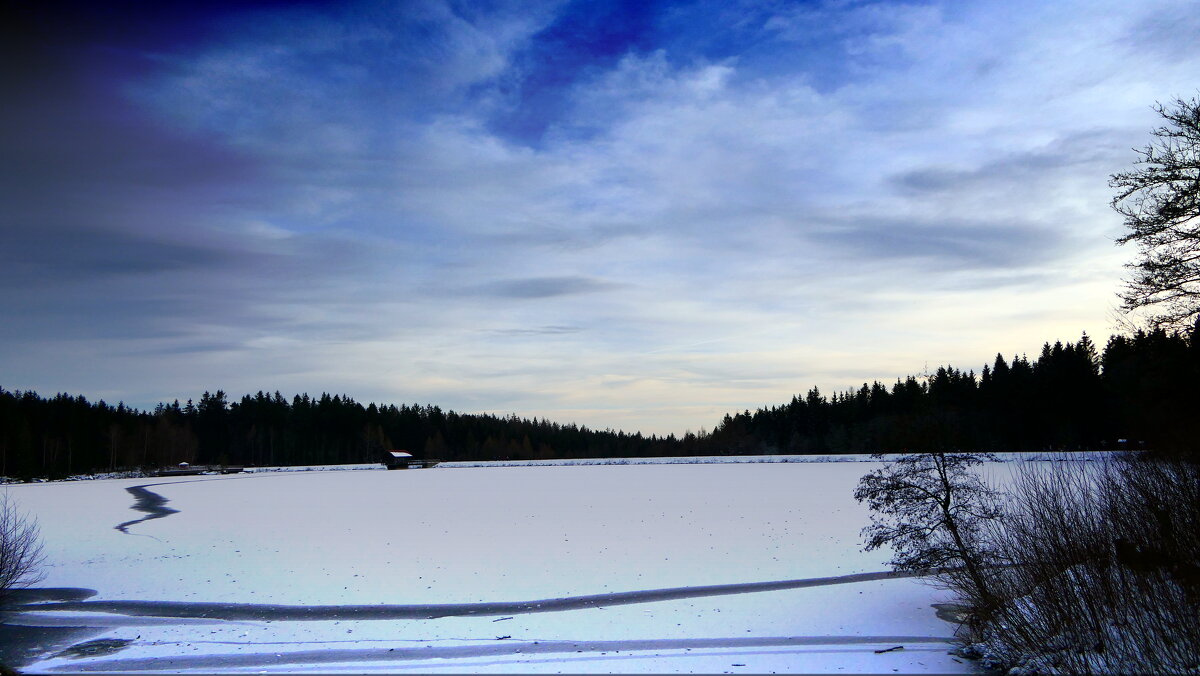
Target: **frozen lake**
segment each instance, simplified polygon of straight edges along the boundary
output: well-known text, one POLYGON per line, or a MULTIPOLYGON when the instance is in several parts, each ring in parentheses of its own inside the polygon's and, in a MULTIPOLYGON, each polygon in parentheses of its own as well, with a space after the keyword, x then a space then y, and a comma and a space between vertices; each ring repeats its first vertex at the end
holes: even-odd
POLYGON ((42 649, 21 669, 33 672, 80 671, 460 672, 971 673, 972 666, 947 655, 954 626, 938 618, 934 606, 948 597, 914 579, 861 575, 886 571, 887 552, 861 553, 858 533, 868 514, 851 496, 856 482, 874 463, 873 462, 453 467, 393 472, 381 470, 300 472, 13 485, 5 490, 40 521, 49 565, 42 587, 67 589, 4 618, 10 632, 42 631, 42 649), (161 519, 132 508, 152 497, 165 499, 161 519), (63 648, 96 640, 61 656, 63 648))

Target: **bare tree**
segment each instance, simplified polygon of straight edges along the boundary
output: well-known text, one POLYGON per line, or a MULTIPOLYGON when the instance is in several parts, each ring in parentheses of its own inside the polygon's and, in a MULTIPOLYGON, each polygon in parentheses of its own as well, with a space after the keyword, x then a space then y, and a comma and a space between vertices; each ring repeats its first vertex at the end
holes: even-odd
POLYGON ((1127 312, 1144 308, 1152 312, 1151 320, 1157 327, 1186 329, 1200 312, 1200 97, 1189 100, 1177 99, 1168 106, 1156 103, 1155 110, 1167 123, 1151 131, 1155 139, 1140 152, 1136 170, 1111 175, 1110 186, 1118 190, 1111 204, 1124 218, 1128 233, 1117 240, 1118 244, 1137 243, 1139 259, 1127 265, 1134 273, 1121 297, 1127 312))
MULTIPOLYGON (((858 502, 866 502, 872 511, 871 524, 863 529, 867 552, 889 544, 895 553, 891 563, 897 570, 924 571, 967 597, 968 603, 977 608, 986 608, 992 600, 984 574, 980 540, 981 524, 1000 517, 998 494, 984 483, 972 468, 991 458, 988 454, 964 453, 918 453, 898 456, 883 467, 862 477, 855 493, 858 502)), ((874 458, 885 459, 881 453, 874 458)))
POLYGON ((35 584, 44 578, 44 573, 41 569, 44 557, 39 528, 36 521, 32 516, 19 512, 7 493, 0 500, 0 601, 14 589, 25 587, 35 584))

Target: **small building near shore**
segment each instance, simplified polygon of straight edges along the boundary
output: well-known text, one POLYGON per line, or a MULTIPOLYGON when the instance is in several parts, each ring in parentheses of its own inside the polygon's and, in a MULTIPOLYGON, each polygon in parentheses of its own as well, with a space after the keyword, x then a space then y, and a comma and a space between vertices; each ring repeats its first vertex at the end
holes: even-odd
POLYGON ((437 460, 422 459, 416 458, 411 454, 402 450, 389 450, 382 453, 382 462, 389 470, 400 469, 431 467, 437 464, 437 460))

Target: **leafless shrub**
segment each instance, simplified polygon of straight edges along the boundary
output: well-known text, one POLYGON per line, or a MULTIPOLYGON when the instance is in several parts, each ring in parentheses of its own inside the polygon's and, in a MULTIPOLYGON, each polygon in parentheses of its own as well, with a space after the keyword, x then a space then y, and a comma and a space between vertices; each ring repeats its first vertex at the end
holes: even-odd
POLYGON ((882 467, 862 477, 855 493, 856 500, 867 503, 871 510, 871 524, 862 530, 867 551, 889 545, 894 554, 891 564, 896 570, 921 571, 926 581, 956 591, 964 607, 970 610, 966 622, 973 625, 995 605, 986 578, 986 542, 980 537, 989 521, 999 518, 998 494, 983 481, 976 470, 991 455, 968 453, 935 453, 904 454, 893 458, 882 467))
POLYGON ((1066 673, 1193 672, 1200 668, 1200 538, 1200 466, 1173 461, 1125 459, 1106 463, 1030 463, 1019 470, 1012 485, 1003 519, 986 523, 990 554, 998 565, 988 568, 988 587, 999 600, 978 635, 1003 662, 1029 671, 1066 673))
POLYGON ((14 589, 25 587, 35 584, 44 578, 44 573, 41 569, 44 557, 39 528, 36 521, 32 516, 18 511, 16 506, 7 493, 0 499, 0 602, 14 589))

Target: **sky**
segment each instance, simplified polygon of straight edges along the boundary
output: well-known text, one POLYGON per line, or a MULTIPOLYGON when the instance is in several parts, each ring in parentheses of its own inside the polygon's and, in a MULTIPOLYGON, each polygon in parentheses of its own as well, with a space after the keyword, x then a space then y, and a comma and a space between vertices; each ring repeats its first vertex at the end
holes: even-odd
POLYGON ((68 393, 144 408, 209 392, 345 393, 362 402, 435 404, 464 413, 487 412, 660 434, 711 429, 725 413, 780 404, 816 385, 826 394, 950 365, 978 370, 999 352, 1036 354, 1045 340, 1105 339, 1121 324, 1117 294, 1134 250, 1114 246, 1124 227, 1110 205, 1109 174, 1130 169, 1159 120, 1152 107, 1200 90, 1200 13, 1192 0, 1098 1, 642 1, 86 2, 5 2, 0 58, 0 387, 68 393))

